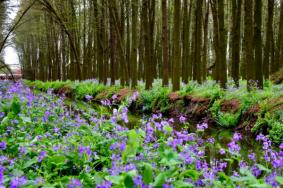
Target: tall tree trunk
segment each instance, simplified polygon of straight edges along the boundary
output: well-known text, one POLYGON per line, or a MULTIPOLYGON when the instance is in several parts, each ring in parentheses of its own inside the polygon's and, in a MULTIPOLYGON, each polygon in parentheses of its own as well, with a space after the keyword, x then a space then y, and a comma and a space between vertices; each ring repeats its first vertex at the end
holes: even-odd
POLYGON ((216 71, 218 71, 220 76, 219 79, 221 87, 224 88, 226 87, 227 79, 227 70, 226 55, 226 51, 227 47, 226 42, 227 41, 226 38, 225 21, 224 2, 224 0, 218 0, 218 12, 219 30, 219 64, 218 68, 220 68, 216 71))
POLYGON ((244 7, 244 15, 245 13, 244 19, 245 25, 244 30, 244 34, 245 40, 244 38, 245 45, 244 43, 245 49, 245 63, 247 68, 246 69, 246 76, 248 84, 247 85, 248 89, 250 90, 252 86, 252 79, 253 81, 255 77, 255 73, 254 71, 256 67, 255 67, 253 51, 253 11, 252 13, 253 7, 253 0, 245 0, 244 7), (248 71, 249 69, 249 73, 248 71))
POLYGON ((209 14, 209 3, 207 2, 205 2, 205 8, 206 8, 204 21, 203 28, 203 33, 204 37, 203 42, 203 46, 202 53, 203 51, 202 59, 202 63, 201 72, 202 80, 205 80, 207 76, 207 67, 208 51, 208 30, 209 14))
POLYGON ((231 75, 234 82, 237 87, 239 87, 239 81, 240 75, 239 77, 240 65, 240 57, 241 35, 241 20, 242 0, 232 0, 232 12, 233 10, 232 17, 232 29, 231 33, 232 37, 232 56, 231 65, 232 63, 231 70, 231 75))
POLYGON ((180 20, 181 4, 181 0, 175 0, 174 3, 174 23, 173 42, 173 72, 172 76, 173 86, 173 91, 176 91, 180 89, 180 73, 181 57, 180 38, 180 20))
MULTIPOLYGON (((135 87, 137 84, 137 59, 138 41, 138 10, 139 0, 132 0, 132 41, 131 58, 131 62, 132 72, 131 70, 132 76, 131 75, 132 80, 132 87, 135 87)), ((127 34, 130 35, 130 33, 127 34)))
POLYGON ((167 4, 167 0, 162 0, 162 45, 163 63, 163 86, 168 86, 169 82, 169 54, 168 37, 168 13, 167 4))
POLYGON ((275 63, 275 65, 274 70, 278 70, 279 67, 283 66, 283 0, 281 0, 280 3, 280 14, 279 29, 278 42, 279 52, 278 56, 279 54, 279 61, 275 63))
POLYGON ((258 87, 261 89, 263 88, 263 82, 262 59, 262 39, 261 35, 262 19, 262 0, 256 0, 254 4, 255 8, 254 9, 254 45, 255 63, 255 69, 254 69, 250 71, 255 71, 255 77, 254 81, 256 82, 258 87))
POLYGON ((202 82, 201 71, 202 62, 201 61, 201 55, 202 37, 202 19, 203 15, 202 10, 203 4, 203 0, 198 0, 196 1, 195 16, 195 22, 194 41, 194 54, 193 73, 193 79, 199 82, 200 83, 202 82))
POLYGON ((264 51, 264 55, 263 70, 264 78, 267 79, 269 78, 270 66, 271 53, 273 30, 273 24, 274 6, 274 0, 268 0, 268 10, 266 26, 265 46, 264 51))

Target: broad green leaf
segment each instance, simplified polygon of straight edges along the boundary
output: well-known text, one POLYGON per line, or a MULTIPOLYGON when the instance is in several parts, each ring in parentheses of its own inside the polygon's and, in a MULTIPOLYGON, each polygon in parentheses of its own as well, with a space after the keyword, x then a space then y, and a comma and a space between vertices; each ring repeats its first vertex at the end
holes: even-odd
POLYGON ((249 185, 249 187, 258 188, 270 188, 271 186, 266 184, 262 184, 258 183, 259 184, 255 184, 249 185))
POLYGON ((185 188, 196 187, 191 183, 181 181, 178 181, 174 183, 174 187, 179 188, 185 188))
POLYGON ((124 183, 126 188, 133 188, 134 187, 134 183, 132 177, 129 175, 128 174, 125 178, 124 183))
POLYGON ((166 181, 166 177, 165 173, 160 173, 155 179, 153 186, 154 187, 162 187, 163 185, 166 181))
POLYGON ((169 133, 171 133, 173 130, 173 128, 167 125, 164 127, 164 130, 169 133))
POLYGON ((200 173, 198 171, 194 170, 187 170, 184 172, 184 176, 187 177, 191 178, 192 180, 197 181, 200 175, 200 173))
POLYGON ((283 185, 283 177, 282 176, 278 176, 274 179, 281 185, 283 185))
POLYGON ((266 172, 271 173, 271 170, 260 164, 256 164, 257 167, 261 170, 266 172))
POLYGON ((16 115, 20 113, 21 109, 21 103, 20 103, 18 98, 16 96, 13 100, 13 101, 11 105, 11 113, 12 111, 14 115, 16 115))
POLYGON ((62 164, 65 164, 66 157, 64 156, 54 156, 50 157, 48 162, 52 164, 54 164, 58 166, 62 164))
POLYGON ((145 163, 143 167, 143 172, 142 174, 143 180, 147 185, 151 183, 153 179, 153 173, 152 166, 150 164, 146 163, 145 163))
POLYGON ((28 160, 28 161, 24 163, 23 168, 24 169, 31 167, 33 164, 37 163, 37 157, 35 157, 30 160, 28 160))
POLYGON ((108 181, 112 182, 112 183, 117 185, 121 184, 122 181, 123 183, 124 177, 122 176, 107 176, 104 178, 108 181))

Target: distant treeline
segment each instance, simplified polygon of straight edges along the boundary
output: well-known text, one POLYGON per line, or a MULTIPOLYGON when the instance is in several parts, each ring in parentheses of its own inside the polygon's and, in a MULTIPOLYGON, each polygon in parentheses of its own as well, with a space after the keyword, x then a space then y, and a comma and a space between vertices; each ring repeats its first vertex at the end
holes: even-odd
POLYGON ((283 64, 283 0, 160 0, 26 0, 22 0, 20 15, 31 2, 36 1, 33 7, 25 17, 16 31, 15 41, 22 65, 24 78, 32 80, 57 80, 98 78, 101 83, 107 83, 107 78, 111 78, 112 85, 118 78, 122 85, 136 86, 138 80, 144 80, 148 89, 155 78, 162 78, 165 87, 172 78, 173 90, 179 90, 181 80, 186 83, 190 80, 196 80, 201 83, 210 75, 224 87, 228 77, 232 77, 237 86, 240 78, 248 80, 248 87, 257 86, 262 89, 263 79, 268 79, 270 74, 276 72, 283 64))

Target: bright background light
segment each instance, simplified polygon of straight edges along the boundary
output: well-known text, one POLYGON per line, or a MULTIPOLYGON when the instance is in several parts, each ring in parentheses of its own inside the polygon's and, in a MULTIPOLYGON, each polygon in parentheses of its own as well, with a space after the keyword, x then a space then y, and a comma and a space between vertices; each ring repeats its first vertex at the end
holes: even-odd
MULTIPOLYGON (((19 58, 17 52, 13 46, 13 44, 11 44, 5 48, 4 51, 4 59, 6 64, 9 64, 12 69, 19 67, 19 58)), ((12 20, 16 17, 18 9, 19 1, 20 0, 12 0, 8 1, 8 17, 6 21, 6 25, 8 26, 10 25, 12 20)), ((9 42, 12 40, 8 41, 9 42)))

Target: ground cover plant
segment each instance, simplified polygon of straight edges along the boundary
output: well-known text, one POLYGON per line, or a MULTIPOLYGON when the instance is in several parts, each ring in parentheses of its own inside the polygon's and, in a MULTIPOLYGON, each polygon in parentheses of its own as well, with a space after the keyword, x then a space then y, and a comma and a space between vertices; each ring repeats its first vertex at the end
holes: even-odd
MULTIPOLYGON (((91 98, 86 102, 79 103, 54 95, 49 89, 47 93, 34 92, 22 83, 1 82, 0 86, 1 104, 0 108, 1 118, 0 132, 1 136, 0 151, 0 185, 5 187, 153 187, 278 187, 283 184, 282 180, 283 154, 283 144, 273 146, 272 142, 265 136, 261 134, 256 137, 256 145, 247 149, 244 136, 237 132, 224 137, 224 141, 219 141, 217 137, 213 137, 206 134, 210 127, 204 122, 198 123, 196 132, 189 132, 187 128, 191 126, 185 117, 180 117, 179 121, 186 129, 177 130, 174 126, 174 119, 169 119, 159 114, 152 114, 147 117, 142 118, 131 129, 127 126, 129 122, 127 105, 120 105, 116 108, 104 102, 105 108, 112 110, 95 110, 91 106, 91 98)), ((138 93, 134 93, 127 99, 133 103, 137 98, 138 93)))
POLYGON ((61 90, 66 92, 58 93, 68 95, 70 91, 73 99, 88 100, 99 104, 102 102, 118 106, 122 104, 128 106, 133 113, 145 114, 156 113, 162 113, 167 116, 178 117, 183 116, 191 120, 193 119, 195 123, 206 120, 215 122, 216 126, 221 128, 236 129, 240 129, 246 133, 255 135, 262 133, 269 136, 272 141, 278 144, 282 143, 283 135, 282 113, 283 105, 283 84, 275 85, 268 81, 265 82, 265 86, 263 90, 254 89, 250 91, 246 90, 246 83, 243 81, 240 82, 240 87, 236 87, 232 81, 228 82, 227 89, 223 89, 214 81, 209 79, 203 85, 193 81, 188 84, 183 84, 181 90, 173 93, 170 87, 163 87, 161 80, 156 80, 153 85, 153 89, 146 90, 144 84, 140 83, 136 89, 129 89, 120 85, 110 86, 104 86, 100 84, 95 80, 90 80, 82 82, 44 82, 38 81, 34 82, 28 81, 24 82, 32 88, 42 91, 47 91, 48 86, 54 90, 54 94, 61 90), (135 96, 135 101, 128 100, 133 93, 140 93, 135 96), (71 88, 71 90, 65 88, 71 88))

